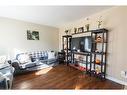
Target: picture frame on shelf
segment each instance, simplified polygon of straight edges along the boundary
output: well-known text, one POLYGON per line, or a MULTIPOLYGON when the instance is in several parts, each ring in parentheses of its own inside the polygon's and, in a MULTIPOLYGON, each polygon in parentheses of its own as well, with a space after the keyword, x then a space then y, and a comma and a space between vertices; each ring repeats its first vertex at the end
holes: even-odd
POLYGON ((74 34, 78 33, 77 32, 77 28, 74 28, 74 34))
POLYGON ((89 18, 86 19, 87 24, 85 26, 86 32, 88 32, 90 27, 89 20, 89 18))
POLYGON ((69 30, 65 30, 65 34, 68 34, 69 30))
POLYGON ((79 27, 78 29, 78 33, 84 32, 84 27, 79 27))
POLYGON ((87 33, 89 30, 89 28, 90 24, 86 24, 85 26, 87 33))

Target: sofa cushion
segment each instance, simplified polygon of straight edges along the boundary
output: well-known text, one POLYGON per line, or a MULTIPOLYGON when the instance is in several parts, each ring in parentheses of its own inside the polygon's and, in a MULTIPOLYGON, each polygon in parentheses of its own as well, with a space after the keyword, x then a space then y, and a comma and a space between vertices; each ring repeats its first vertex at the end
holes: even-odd
POLYGON ((29 55, 30 54, 24 53, 23 54, 19 54, 17 58, 20 63, 22 64, 26 63, 31 62, 31 59, 29 55))
POLYGON ((34 62, 30 62, 26 63, 19 66, 24 69, 27 68, 31 67, 36 66, 36 63, 34 62))
POLYGON ((46 64, 44 62, 38 61, 37 63, 36 61, 36 66, 46 64))
POLYGON ((55 58, 51 59, 48 59, 47 64, 51 64, 57 62, 57 59, 53 59, 55 58))
POLYGON ((44 57, 41 57, 37 58, 31 58, 32 63, 33 62, 41 60, 44 60, 46 58, 44 57))
POLYGON ((39 51, 35 51, 37 52, 31 52, 30 54, 31 58, 37 58, 44 57, 45 56, 45 52, 39 51))
POLYGON ((37 59, 42 60, 46 59, 44 58, 46 57, 40 57, 37 59))
POLYGON ((30 54, 32 62, 40 60, 42 60, 46 59, 48 55, 46 51, 37 51, 35 52, 31 52, 30 54))
POLYGON ((31 61, 34 62, 40 60, 37 58, 31 58, 31 61))

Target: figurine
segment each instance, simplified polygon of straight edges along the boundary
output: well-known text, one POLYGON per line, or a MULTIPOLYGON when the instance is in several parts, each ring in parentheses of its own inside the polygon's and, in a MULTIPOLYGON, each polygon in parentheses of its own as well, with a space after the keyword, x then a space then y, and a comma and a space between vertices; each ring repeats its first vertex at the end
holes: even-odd
POLYGON ((101 28, 102 23, 101 18, 103 16, 100 16, 98 23, 98 28, 101 28))
POLYGON ((101 72, 98 66, 96 68, 96 73, 99 74, 101 72))
POLYGON ((89 24, 86 24, 85 26, 87 31, 89 31, 89 24))
POLYGON ((65 32, 67 35, 69 31, 67 30, 65 30, 65 32))
POLYGON ((102 62, 98 59, 96 59, 96 64, 100 64, 102 62))
MULTIPOLYGON (((85 26, 87 31, 89 31, 89 28, 90 24, 86 24, 85 26)), ((87 22, 89 19, 90 18, 87 18, 87 22)))
POLYGON ((77 28, 74 28, 74 32, 76 35, 77 29, 77 28))
POLYGON ((98 36, 96 40, 96 42, 102 42, 102 37, 100 36, 98 36))
POLYGON ((78 27, 78 31, 79 33, 84 32, 84 27, 80 27, 79 29, 78 27))

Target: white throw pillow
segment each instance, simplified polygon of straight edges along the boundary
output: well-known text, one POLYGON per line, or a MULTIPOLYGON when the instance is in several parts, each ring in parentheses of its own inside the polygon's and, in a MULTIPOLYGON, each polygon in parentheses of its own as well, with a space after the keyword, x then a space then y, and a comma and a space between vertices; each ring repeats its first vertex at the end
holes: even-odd
POLYGON ((7 58, 5 57, 7 56, 2 55, 4 56, 0 56, 0 64, 4 64, 5 63, 7 58))
POLYGON ((54 59, 55 57, 55 52, 48 52, 48 59, 54 59))
POLYGON ((18 59, 21 64, 28 63, 26 62, 31 62, 31 58, 30 58, 29 54, 22 54, 18 56, 18 59))

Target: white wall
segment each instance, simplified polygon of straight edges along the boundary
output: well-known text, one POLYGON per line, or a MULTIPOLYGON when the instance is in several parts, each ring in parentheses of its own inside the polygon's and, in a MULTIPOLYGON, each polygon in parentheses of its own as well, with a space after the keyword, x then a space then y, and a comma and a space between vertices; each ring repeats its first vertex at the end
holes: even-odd
MULTIPOLYGON (((90 29, 97 29, 97 22, 100 16, 102 16, 102 22, 103 20, 102 27, 109 29, 107 30, 109 30, 108 53, 107 58, 108 56, 107 69, 107 75, 115 79, 120 81, 125 82, 127 83, 127 79, 122 78, 120 74, 122 70, 126 70, 127 71, 127 39, 127 7, 116 7, 109 9, 99 13, 93 15, 88 17, 90 22, 86 21, 86 18, 82 19, 72 22, 66 24, 60 27, 59 38, 59 50, 61 50, 62 43, 61 38, 65 33, 64 34, 65 29, 71 29, 72 31, 70 32, 73 32, 73 29, 75 27, 80 27, 85 26, 86 23, 90 23, 90 29)), ((82 36, 81 34, 80 36, 82 36)))
POLYGON ((0 18, 0 55, 10 55, 12 57, 16 54, 14 53, 22 52, 42 50, 53 50, 57 51, 58 50, 59 42, 58 35, 59 37, 59 32, 57 28, 41 25, 25 22, 11 19, 4 18, 0 18), (27 36, 26 31, 29 30, 34 30, 39 31, 40 40, 27 40, 27 36))

